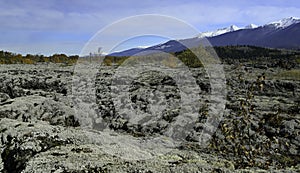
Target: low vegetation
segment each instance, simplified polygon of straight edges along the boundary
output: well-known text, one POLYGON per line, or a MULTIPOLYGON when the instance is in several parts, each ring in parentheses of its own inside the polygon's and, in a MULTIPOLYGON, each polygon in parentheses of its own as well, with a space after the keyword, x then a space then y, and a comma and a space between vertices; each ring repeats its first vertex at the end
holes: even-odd
POLYGON ((295 80, 300 80, 300 70, 298 69, 293 69, 291 70, 285 71, 278 73, 276 77, 280 79, 295 80))
MULTIPOLYGON (((296 65, 300 64, 300 52, 291 50, 274 49, 264 48, 252 46, 225 46, 223 47, 214 47, 215 51, 222 61, 230 64, 235 63, 251 62, 256 63, 266 61, 276 61, 278 66, 289 70, 296 65)), ((63 63, 68 64, 72 64, 76 63, 79 57, 78 55, 68 56, 64 54, 55 54, 50 56, 38 55, 33 55, 29 54, 25 55, 17 54, 5 51, 0 51, 0 64, 34 64, 42 62, 63 63)), ((170 56, 178 58, 182 62, 187 66, 191 68, 202 67, 203 65, 202 63, 194 53, 196 52, 207 57, 207 53, 204 48, 200 47, 192 50, 186 50, 169 54, 170 56)), ((105 56, 103 60, 103 64, 108 66, 115 65, 120 65, 130 58, 134 57, 137 58, 147 58, 153 55, 145 55, 143 56, 131 56, 133 57, 126 56, 122 57, 116 56, 105 56)), ((168 57, 164 59, 167 66, 174 66, 174 61, 168 57)), ((164 56, 168 54, 166 53, 164 56)))
POLYGON ((24 56, 20 54, 17 54, 5 51, 0 51, 0 64, 34 64, 42 62, 62 63, 69 64, 75 64, 79 56, 76 55, 72 56, 68 56, 64 54, 56 54, 49 56, 38 55, 34 55, 28 54, 24 56))
POLYGON ((190 50, 187 50, 183 51, 169 54, 165 53, 162 53, 147 55, 134 56, 128 57, 129 56, 124 57, 112 56, 106 56, 103 61, 104 65, 108 65, 109 66, 113 64, 118 65, 122 65, 126 60, 126 64, 129 61, 133 61, 137 59, 143 59, 152 60, 156 62, 162 61, 162 65, 163 64, 169 67, 175 67, 180 63, 182 63, 190 68, 193 68, 202 67, 203 65, 196 55, 190 50))

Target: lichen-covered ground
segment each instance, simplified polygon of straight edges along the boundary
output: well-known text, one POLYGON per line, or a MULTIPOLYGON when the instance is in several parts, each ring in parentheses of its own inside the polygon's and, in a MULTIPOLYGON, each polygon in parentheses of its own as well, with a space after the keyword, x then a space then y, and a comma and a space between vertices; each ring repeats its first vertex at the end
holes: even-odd
POLYGON ((79 102, 74 93, 84 89, 80 82, 86 83, 85 78, 78 78, 74 71, 74 66, 66 66, 62 64, 42 64, 32 65, 16 64, 0 66, 0 170, 5 173, 38 172, 157 172, 287 172, 300 172, 300 82, 298 74, 300 68, 298 63, 291 67, 285 68, 273 62, 266 61, 258 64, 254 62, 232 63, 224 63, 227 91, 225 109, 222 120, 216 125, 217 129, 212 135, 207 146, 201 146, 200 136, 210 115, 209 107, 213 102, 210 97, 211 87, 209 78, 204 68, 190 69, 191 73, 199 87, 198 117, 191 122, 189 130, 184 137, 174 142, 169 133, 180 114, 181 90, 173 79, 162 73, 152 71, 140 74, 130 83, 128 100, 123 102, 125 107, 116 103, 116 99, 122 99, 122 92, 114 90, 114 82, 112 78, 119 68, 103 66, 99 68, 95 82, 94 94, 95 100, 87 96, 85 102, 79 102), (126 108, 127 103, 140 112, 142 117, 135 116, 131 118, 127 113, 132 109, 126 108), (94 104, 94 110, 86 110, 89 103, 94 104), (164 110, 159 109, 158 105, 164 105, 164 110))

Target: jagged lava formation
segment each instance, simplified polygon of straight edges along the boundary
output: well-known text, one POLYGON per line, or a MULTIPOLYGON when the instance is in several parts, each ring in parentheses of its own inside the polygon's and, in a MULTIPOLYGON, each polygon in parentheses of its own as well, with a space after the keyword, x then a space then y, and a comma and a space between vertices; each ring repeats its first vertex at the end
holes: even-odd
POLYGON ((206 148, 199 146, 199 136, 208 116, 208 107, 211 103, 209 97, 211 88, 208 76, 203 68, 190 69, 200 89, 200 99, 199 116, 193 124, 193 128, 187 136, 180 144, 174 147, 152 147, 148 140, 158 136, 163 136, 178 115, 180 96, 178 87, 172 79, 162 74, 154 72, 143 73, 133 81, 130 91, 132 104, 137 109, 147 112, 155 99, 164 100, 166 107, 165 111, 160 113, 161 117, 153 117, 155 122, 140 126, 129 122, 125 112, 119 112, 115 110, 110 89, 111 78, 118 67, 110 66, 101 66, 97 74, 96 87, 96 97, 98 114, 89 121, 93 128, 86 128, 74 110, 74 104, 72 100, 72 83, 74 71, 74 67, 60 64, 38 64, 34 65, 8 64, 0 66, 0 147, 1 151, 0 164, 0 170, 5 173, 48 172, 178 172, 300 172, 300 166, 299 148, 300 144, 300 82, 298 73, 300 69, 299 60, 293 59, 276 59, 270 60, 265 58, 247 59, 233 59, 229 57, 223 59, 227 90, 226 110, 216 132, 206 148), (97 117, 106 123, 106 130, 97 130, 97 117), (160 92, 156 97, 150 97, 149 93, 160 92))

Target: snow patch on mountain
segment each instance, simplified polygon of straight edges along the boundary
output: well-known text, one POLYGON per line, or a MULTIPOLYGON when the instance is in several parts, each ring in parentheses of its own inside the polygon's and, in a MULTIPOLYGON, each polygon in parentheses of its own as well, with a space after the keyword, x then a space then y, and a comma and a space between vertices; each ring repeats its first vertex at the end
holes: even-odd
POLYGON ((244 29, 254 29, 260 27, 254 24, 250 24, 246 26, 245 25, 244 29))
POLYGON ((234 25, 229 26, 231 27, 227 27, 225 28, 219 29, 215 31, 204 32, 202 33, 198 36, 199 38, 206 37, 212 37, 223 34, 230 32, 236 31, 241 29, 243 28, 240 28, 234 25))
POLYGON ((292 17, 288 17, 290 18, 285 18, 278 21, 272 22, 266 25, 269 26, 273 26, 277 28, 285 28, 291 25, 298 23, 300 23, 300 18, 292 17))
POLYGON ((161 45, 161 46, 154 48, 158 50, 160 49, 163 49, 173 46, 171 45, 161 45))
POLYGON ((149 45, 147 46, 137 46, 137 48, 142 49, 144 49, 152 46, 154 45, 149 45))

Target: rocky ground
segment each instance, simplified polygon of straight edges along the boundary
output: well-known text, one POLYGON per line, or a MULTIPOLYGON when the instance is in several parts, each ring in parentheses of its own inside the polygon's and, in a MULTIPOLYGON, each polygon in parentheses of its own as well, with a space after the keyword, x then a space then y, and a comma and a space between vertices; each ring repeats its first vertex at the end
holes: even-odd
MULTIPOLYGON (((235 62, 224 64, 226 83, 224 90, 226 94, 224 116, 213 122, 211 117, 214 112, 210 106, 216 103, 211 95, 212 83, 204 68, 191 69, 178 71, 164 71, 154 70, 139 74, 136 68, 125 69, 105 66, 97 67, 97 73, 92 85, 88 86, 89 80, 93 77, 87 74, 78 74, 78 67, 59 64, 17 65, 0 65, 0 147, 1 151, 0 164, 0 170, 5 173, 38 172, 120 172, 300 172, 300 166, 300 80, 284 77, 280 74, 289 70, 270 62, 259 63, 247 62, 241 63, 235 62), (211 136, 207 142, 203 144, 203 133, 211 136), (209 132, 207 125, 211 120, 214 127, 209 132), (183 83, 177 83, 180 78, 183 83), (192 76, 194 80, 187 79, 192 76)), ((299 71, 299 63, 291 68, 299 71)))

